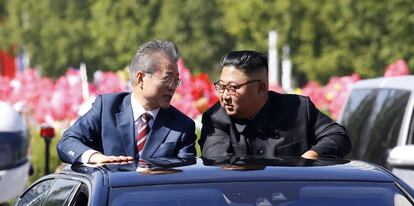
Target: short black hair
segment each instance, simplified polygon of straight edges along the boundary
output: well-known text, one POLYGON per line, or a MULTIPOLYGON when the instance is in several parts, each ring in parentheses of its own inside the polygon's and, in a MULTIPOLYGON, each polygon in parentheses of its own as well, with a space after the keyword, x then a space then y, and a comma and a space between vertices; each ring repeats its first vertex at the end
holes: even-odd
POLYGON ((244 50, 242 51, 233 51, 222 57, 221 61, 220 63, 222 67, 229 66, 233 66, 237 68, 237 69, 241 69, 245 71, 243 72, 250 73, 254 73, 263 69, 267 69, 265 70, 268 71, 268 59, 266 55, 262 53, 255 51, 244 50))

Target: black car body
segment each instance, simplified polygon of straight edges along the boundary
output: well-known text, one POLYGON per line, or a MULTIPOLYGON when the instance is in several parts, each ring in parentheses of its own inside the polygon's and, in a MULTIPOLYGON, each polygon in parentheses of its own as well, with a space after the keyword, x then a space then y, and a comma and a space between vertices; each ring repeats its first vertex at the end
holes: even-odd
POLYGON ((273 159, 258 159, 251 157, 231 157, 218 159, 191 159, 181 160, 164 158, 146 160, 151 163, 150 168, 141 168, 137 170, 136 164, 92 166, 84 165, 66 166, 60 174, 53 174, 43 177, 30 186, 19 198, 15 205, 183 205, 262 205, 403 205, 414 205, 413 199, 414 193, 407 185, 383 168, 365 162, 330 159, 309 160, 301 158, 281 157, 273 159))

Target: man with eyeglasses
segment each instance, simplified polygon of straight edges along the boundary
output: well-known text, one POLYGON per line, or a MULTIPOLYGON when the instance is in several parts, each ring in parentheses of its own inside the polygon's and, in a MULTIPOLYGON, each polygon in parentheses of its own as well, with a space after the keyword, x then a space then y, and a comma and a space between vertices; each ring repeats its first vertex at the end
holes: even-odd
POLYGON ((148 158, 165 157, 173 157, 186 158, 195 156, 195 125, 194 121, 169 104, 177 87, 181 84, 177 67, 178 51, 174 43, 169 41, 155 40, 144 44, 138 48, 130 66, 132 93, 127 92, 99 95, 96 99, 91 109, 64 132, 62 137, 57 146, 58 155, 63 162, 70 163, 113 163, 126 162, 148 158))
POLYGON ((320 157, 343 157, 351 151, 351 144, 345 128, 335 122, 318 110, 308 97, 290 94, 281 94, 268 90, 268 60, 264 54, 254 51, 233 51, 223 57, 221 61, 222 71, 220 79, 214 83, 220 101, 204 113, 202 119, 203 125, 199 142, 202 149, 202 156, 207 158, 234 155, 251 155, 270 158, 277 156, 301 156, 308 159, 316 159, 320 157))

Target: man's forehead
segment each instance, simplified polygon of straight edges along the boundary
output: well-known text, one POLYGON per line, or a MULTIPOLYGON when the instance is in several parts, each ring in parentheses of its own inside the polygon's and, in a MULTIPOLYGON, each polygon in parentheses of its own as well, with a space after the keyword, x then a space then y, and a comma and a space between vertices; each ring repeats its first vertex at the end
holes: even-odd
POLYGON ((242 69, 238 68, 235 66, 227 66, 223 67, 221 74, 222 76, 226 76, 241 75, 245 76, 246 75, 244 71, 242 69))
POLYGON ((166 76, 178 76, 179 75, 178 71, 174 72, 168 70, 164 70, 164 72, 162 74, 166 76))
POLYGON ((242 77, 246 77, 246 79, 255 78, 255 79, 260 78, 260 79, 268 77, 267 76, 267 70, 263 68, 258 70, 248 72, 244 69, 234 66, 224 66, 221 73, 221 77, 227 77, 236 76, 242 78, 242 77))
POLYGON ((222 72, 220 77, 220 81, 227 83, 233 83, 242 82, 250 79, 251 77, 245 73, 242 69, 239 69, 234 66, 225 66, 224 68, 223 66, 222 72))
POLYGON ((156 70, 156 73, 158 73, 164 76, 178 76, 179 74, 177 65, 173 63, 168 63, 161 65, 161 67, 160 68, 156 70))

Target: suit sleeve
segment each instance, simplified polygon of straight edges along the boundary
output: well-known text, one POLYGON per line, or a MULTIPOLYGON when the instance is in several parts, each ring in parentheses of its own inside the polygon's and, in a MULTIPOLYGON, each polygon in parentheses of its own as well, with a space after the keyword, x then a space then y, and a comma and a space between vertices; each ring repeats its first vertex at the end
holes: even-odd
POLYGON ((101 119, 102 97, 98 95, 92 107, 86 114, 82 116, 70 127, 63 133, 62 137, 59 141, 57 145, 57 152, 60 159, 64 162, 72 164, 86 151, 91 149, 103 152, 102 151, 102 141, 100 136, 101 124, 101 119))
POLYGON ((194 157, 196 156, 195 143, 196 139, 195 128, 195 124, 193 120, 189 125, 188 129, 183 135, 181 139, 180 148, 178 153, 178 157, 183 158, 189 158, 194 157))
POLYGON ((201 149, 202 157, 217 157, 229 155, 228 151, 230 146, 230 138, 228 133, 224 131, 224 129, 219 126, 218 123, 213 123, 212 118, 210 113, 204 113, 202 119, 202 129, 200 138, 199 143, 201 149))
POLYGON ((314 140, 309 142, 314 142, 314 146, 310 149, 317 152, 320 156, 331 157, 338 157, 342 158, 348 154, 351 150, 351 143, 345 128, 331 119, 316 108, 309 98, 307 96, 308 116, 312 125, 310 126, 314 128, 314 134, 309 135, 309 137, 314 137, 314 140))

